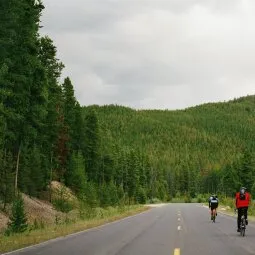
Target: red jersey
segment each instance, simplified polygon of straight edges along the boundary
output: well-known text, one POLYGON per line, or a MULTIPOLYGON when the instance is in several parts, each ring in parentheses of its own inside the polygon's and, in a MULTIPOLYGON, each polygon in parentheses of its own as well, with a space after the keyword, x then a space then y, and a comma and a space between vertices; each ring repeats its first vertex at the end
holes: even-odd
POLYGON ((236 195, 236 208, 247 207, 249 206, 250 200, 250 195, 247 191, 245 194, 245 200, 241 200, 240 197, 240 192, 237 192, 236 195))

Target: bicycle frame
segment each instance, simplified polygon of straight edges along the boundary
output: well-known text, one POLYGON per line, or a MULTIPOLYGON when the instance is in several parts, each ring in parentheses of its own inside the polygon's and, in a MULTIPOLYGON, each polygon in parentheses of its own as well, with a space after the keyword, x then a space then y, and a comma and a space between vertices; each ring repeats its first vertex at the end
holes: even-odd
POLYGON ((241 222, 240 227, 240 234, 241 236, 245 236, 246 224, 246 222, 243 210, 241 210, 241 220, 240 224, 241 222))

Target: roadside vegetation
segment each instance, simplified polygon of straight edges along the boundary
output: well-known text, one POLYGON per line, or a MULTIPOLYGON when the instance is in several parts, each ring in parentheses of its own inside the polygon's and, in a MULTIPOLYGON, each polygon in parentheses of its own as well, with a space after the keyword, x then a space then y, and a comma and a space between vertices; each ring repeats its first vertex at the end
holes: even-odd
POLYGON ((87 211, 77 212, 78 215, 74 216, 73 214, 66 214, 65 217, 55 219, 55 223, 50 225, 39 221, 35 221, 31 224, 27 225, 27 227, 22 229, 22 233, 6 232, 0 237, 0 252, 5 252, 25 247, 31 245, 40 243, 54 238, 66 236, 66 235, 77 232, 82 231, 95 227, 133 215, 144 211, 148 209, 148 207, 141 206, 137 205, 132 205, 128 206, 124 206, 101 208, 94 208, 87 211))
POLYGON ((148 210, 149 207, 137 204, 132 204, 128 205, 125 201, 121 201, 118 205, 99 207, 95 204, 94 206, 88 204, 81 199, 78 199, 70 189, 58 182, 52 182, 52 204, 46 201, 36 199, 21 193, 14 199, 13 203, 7 206, 6 211, 9 216, 8 222, 4 225, 0 226, 0 252, 4 252, 9 251, 45 241, 50 239, 67 235, 73 233, 91 228, 148 210))

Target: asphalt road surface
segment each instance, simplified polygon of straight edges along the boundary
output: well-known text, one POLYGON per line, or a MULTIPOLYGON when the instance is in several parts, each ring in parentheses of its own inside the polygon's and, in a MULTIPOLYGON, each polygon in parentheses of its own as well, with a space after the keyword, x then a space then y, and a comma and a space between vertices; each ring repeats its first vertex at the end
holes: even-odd
POLYGON ((167 255, 171 254, 176 255, 213 255, 217 254, 222 255, 238 255, 255 254, 255 224, 249 223, 246 232, 246 236, 242 237, 236 231, 236 218, 220 214, 216 219, 216 223, 212 223, 209 218, 209 210, 198 204, 169 204, 164 206, 155 208, 140 214, 112 223, 96 228, 66 237, 58 239, 7 254, 38 255, 141 255, 167 255))

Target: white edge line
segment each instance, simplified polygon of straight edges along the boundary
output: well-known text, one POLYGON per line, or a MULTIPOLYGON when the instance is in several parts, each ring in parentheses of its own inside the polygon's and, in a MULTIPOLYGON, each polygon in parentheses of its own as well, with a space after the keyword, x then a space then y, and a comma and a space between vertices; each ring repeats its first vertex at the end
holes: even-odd
POLYGON ((62 236, 52 239, 36 244, 32 245, 19 249, 5 253, 0 253, 0 255, 3 255, 14 254, 21 251, 29 250, 52 243, 65 239, 67 239, 73 236, 77 236, 84 233, 98 229, 102 228, 108 225, 114 224, 128 219, 133 218, 142 214, 148 213, 153 208, 149 208, 151 209, 139 213, 134 215, 128 216, 124 218, 114 221, 98 226, 87 229, 77 232, 63 236, 62 236))

